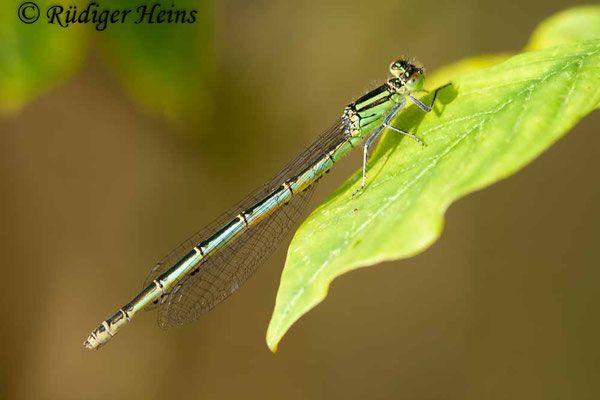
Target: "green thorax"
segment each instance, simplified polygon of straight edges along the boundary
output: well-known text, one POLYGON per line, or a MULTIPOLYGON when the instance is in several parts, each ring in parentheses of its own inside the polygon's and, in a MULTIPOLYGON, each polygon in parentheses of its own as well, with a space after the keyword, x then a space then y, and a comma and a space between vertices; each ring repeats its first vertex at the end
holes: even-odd
POLYGON ((346 107, 343 118, 347 119, 350 125, 350 135, 362 138, 374 128, 380 124, 394 107, 398 106, 403 106, 405 101, 403 84, 399 79, 393 78, 384 84, 369 92, 346 107))

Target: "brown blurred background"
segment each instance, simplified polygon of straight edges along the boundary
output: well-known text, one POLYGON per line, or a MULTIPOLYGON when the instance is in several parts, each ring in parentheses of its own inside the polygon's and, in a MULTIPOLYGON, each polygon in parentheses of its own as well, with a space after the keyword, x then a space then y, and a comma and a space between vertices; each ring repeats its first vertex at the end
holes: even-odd
MULTIPOLYGON (((290 238, 239 292, 195 324, 166 332, 156 327, 155 314, 143 314, 106 347, 95 353, 83 349, 82 342, 91 329, 139 291, 148 269, 167 252, 265 180, 339 115, 344 105, 386 77, 389 60, 403 54, 417 57, 430 70, 467 56, 520 50, 537 24, 575 1, 475 1, 406 2, 337 0, 330 2, 220 2, 212 6, 213 47, 216 58, 211 95, 197 108, 204 110, 197 122, 178 123, 150 111, 128 96, 94 45, 79 73, 0 121, 2 254, 1 399, 168 399, 172 398, 351 399, 597 399, 600 395, 600 324, 597 311, 600 306, 600 220, 598 174, 600 163, 599 112, 590 115, 556 145, 515 176, 459 201, 449 209, 443 236, 432 248, 417 257, 350 273, 334 282, 327 300, 294 325, 273 356, 264 340, 290 238)), ((321 183, 312 202, 313 208, 360 166, 357 153, 344 162, 321 183)))

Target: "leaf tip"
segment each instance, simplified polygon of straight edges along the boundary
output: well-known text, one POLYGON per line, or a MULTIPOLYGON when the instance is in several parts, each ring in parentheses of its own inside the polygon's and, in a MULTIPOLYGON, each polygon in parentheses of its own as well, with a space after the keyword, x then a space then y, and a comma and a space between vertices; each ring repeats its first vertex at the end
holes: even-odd
POLYGON ((268 329, 266 339, 266 343, 269 349, 273 354, 277 353, 279 341, 281 336, 274 335, 270 333, 270 329, 268 329))

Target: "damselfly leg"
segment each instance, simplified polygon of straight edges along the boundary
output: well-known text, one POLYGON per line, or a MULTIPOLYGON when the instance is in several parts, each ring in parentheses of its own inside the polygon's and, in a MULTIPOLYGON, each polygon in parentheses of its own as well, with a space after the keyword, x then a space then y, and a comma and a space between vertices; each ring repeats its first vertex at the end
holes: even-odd
MULTIPOLYGON (((391 121, 403 107, 404 103, 398 103, 389 113, 384 120, 381 125, 377 127, 373 133, 368 138, 363 147, 363 156, 362 179, 361 186, 353 193, 352 197, 353 197, 363 190, 366 184, 366 174, 368 159, 368 152, 370 147, 377 137, 380 135, 384 128, 388 128, 393 131, 409 137, 425 147, 425 143, 415 135, 394 126, 390 125, 391 121)), ((438 88, 434 92, 433 97, 430 105, 428 106, 415 97, 409 92, 407 92, 408 97, 422 110, 426 112, 432 111, 439 91, 451 85, 451 82, 438 88)))

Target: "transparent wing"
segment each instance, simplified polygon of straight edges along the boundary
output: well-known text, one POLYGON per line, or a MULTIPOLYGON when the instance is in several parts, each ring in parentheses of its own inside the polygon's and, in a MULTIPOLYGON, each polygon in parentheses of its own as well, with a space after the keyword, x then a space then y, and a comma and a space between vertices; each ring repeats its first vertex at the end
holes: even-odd
MULTIPOLYGON (((224 249, 202 261, 198 273, 186 276, 169 292, 161 298, 159 314, 160 327, 167 328, 191 322, 203 313, 211 309, 238 289, 268 257, 286 235, 301 215, 314 190, 313 184, 303 192, 295 194, 288 203, 257 225, 250 228, 224 249)), ((321 135, 309 146, 299 154, 268 182, 251 193, 244 200, 187 240, 166 256, 152 268, 145 282, 145 286, 169 268, 192 249, 238 215, 252 206, 281 186, 283 182, 297 175, 312 165, 327 151, 345 139, 347 125, 341 119, 321 135)))
POLYGON ((287 205, 279 209, 268 218, 256 226, 251 228, 241 237, 224 249, 206 260, 196 274, 188 275, 179 282, 165 299, 159 310, 159 325, 163 328, 168 328, 185 324, 193 321, 202 314, 208 311, 232 294, 243 284, 270 255, 286 235, 301 214, 314 189, 314 184, 305 191, 293 197, 287 205))

